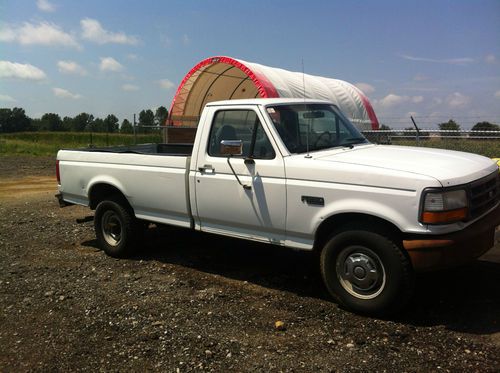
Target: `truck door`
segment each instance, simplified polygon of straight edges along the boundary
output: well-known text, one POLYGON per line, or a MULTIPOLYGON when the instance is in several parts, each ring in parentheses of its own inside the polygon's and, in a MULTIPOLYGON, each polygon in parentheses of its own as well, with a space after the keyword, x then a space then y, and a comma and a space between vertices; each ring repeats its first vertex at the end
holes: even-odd
POLYGON ((203 231, 211 232, 278 244, 283 244, 285 239, 286 203, 286 194, 284 164, 283 159, 270 140, 270 136, 265 127, 256 107, 242 107, 237 109, 215 110, 209 132, 204 137, 205 149, 199 148, 196 176, 196 195, 197 221, 203 231), (221 140, 242 140, 242 155, 229 157, 221 152, 221 140))

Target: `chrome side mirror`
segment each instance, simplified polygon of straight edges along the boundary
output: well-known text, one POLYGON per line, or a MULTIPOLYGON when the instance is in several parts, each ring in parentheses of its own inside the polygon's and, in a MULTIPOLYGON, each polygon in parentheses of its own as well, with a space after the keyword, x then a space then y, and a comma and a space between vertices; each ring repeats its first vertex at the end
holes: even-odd
POLYGON ((242 140, 222 140, 220 143, 220 154, 222 155, 237 156, 241 156, 243 153, 243 144, 242 140))
POLYGON ((222 140, 220 143, 220 151, 221 155, 227 155, 227 162, 230 168, 238 183, 246 190, 250 190, 252 189, 251 185, 247 185, 242 183, 234 169, 231 163, 231 156, 241 156, 243 153, 243 144, 242 140, 222 140))

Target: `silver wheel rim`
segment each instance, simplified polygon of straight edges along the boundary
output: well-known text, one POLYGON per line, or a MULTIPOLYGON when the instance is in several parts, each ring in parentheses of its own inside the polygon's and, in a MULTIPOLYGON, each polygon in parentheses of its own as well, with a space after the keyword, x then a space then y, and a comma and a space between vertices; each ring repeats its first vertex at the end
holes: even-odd
POLYGON ((362 246, 350 246, 341 251, 337 259, 336 266, 336 270, 337 276, 341 285, 348 293, 357 298, 362 299, 372 299, 378 296, 384 290, 386 282, 386 275, 384 266, 377 254, 370 249, 362 246))
POLYGON ((105 240, 108 244, 112 246, 116 246, 120 243, 122 235, 122 225, 121 221, 118 216, 114 211, 108 210, 103 215, 101 220, 102 226, 102 233, 105 240))

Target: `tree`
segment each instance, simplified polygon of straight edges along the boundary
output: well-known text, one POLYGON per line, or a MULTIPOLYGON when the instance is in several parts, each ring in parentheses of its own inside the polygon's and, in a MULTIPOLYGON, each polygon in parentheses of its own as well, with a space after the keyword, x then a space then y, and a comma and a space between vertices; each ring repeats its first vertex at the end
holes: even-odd
POLYGON ((111 114, 104 119, 105 129, 105 131, 111 133, 118 132, 119 128, 119 121, 117 117, 115 115, 111 114))
POLYGON ((73 127, 73 118, 66 116, 65 116, 62 121, 62 129, 65 131, 72 131, 73 127))
POLYGON ((62 124, 63 124, 61 119, 59 115, 54 113, 45 113, 41 118, 39 130, 44 131, 61 131, 63 128, 62 124))
POLYGON ((484 137, 493 136, 497 136, 499 135, 495 133, 483 132, 480 131, 500 131, 500 126, 496 124, 494 124, 487 122, 480 122, 476 124, 472 127, 472 131, 470 135, 475 137, 479 136, 484 137))
POLYGON ((379 126, 379 130, 391 130, 391 127, 388 126, 384 124, 383 124, 379 126))
MULTIPOLYGON (((142 110, 139 114, 139 126, 154 126, 154 118, 155 118, 154 114, 152 110, 148 109, 149 110, 142 110)), ((146 127, 147 128, 142 128, 141 132, 147 133, 146 132, 151 132, 151 129, 146 127)))
POLYGON ((126 119, 125 118, 122 122, 120 129, 121 134, 122 133, 126 133, 128 134, 133 133, 133 127, 130 121, 126 119))
POLYGON ((168 115, 168 111, 165 106, 161 106, 157 108, 155 114, 155 125, 159 126, 163 126, 167 123, 166 122, 168 115))
POLYGON ((31 129, 31 120, 25 113, 24 109, 15 107, 16 108, 10 109, 4 108, 0 110, 0 132, 14 132, 27 131, 31 129))
POLYGON ((34 131, 38 131, 41 127, 41 119, 39 118, 33 118, 35 119, 31 119, 31 128, 30 130, 34 131))
POLYGON ((460 134, 460 125, 455 122, 455 121, 451 119, 447 122, 438 124, 439 129, 442 130, 450 131, 451 132, 447 132, 441 133, 441 137, 459 136, 460 134))
POLYGON ((91 123, 88 128, 89 131, 92 132, 105 132, 106 130, 106 125, 104 120, 100 118, 95 118, 91 123))
POLYGON ((82 112, 73 118, 73 125, 72 130, 76 132, 82 132, 86 130, 90 130, 91 124, 94 120, 94 116, 93 115, 82 112))

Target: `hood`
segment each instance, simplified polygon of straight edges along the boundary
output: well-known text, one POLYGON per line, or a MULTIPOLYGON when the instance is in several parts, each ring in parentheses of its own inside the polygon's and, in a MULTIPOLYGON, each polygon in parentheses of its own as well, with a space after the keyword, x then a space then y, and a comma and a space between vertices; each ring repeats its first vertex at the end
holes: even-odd
POLYGON ((349 149, 330 151, 325 154, 318 153, 314 158, 318 160, 365 166, 396 171, 401 171, 430 177, 436 179, 444 186, 450 186, 464 184, 486 176, 497 170, 497 166, 491 159, 474 154, 440 149, 386 145, 370 145, 368 146, 360 146, 349 149))

